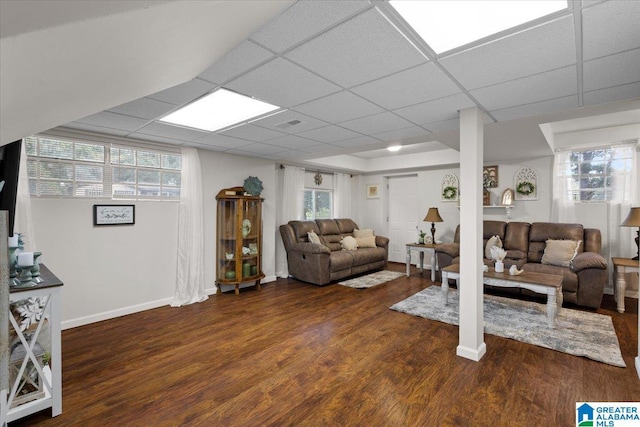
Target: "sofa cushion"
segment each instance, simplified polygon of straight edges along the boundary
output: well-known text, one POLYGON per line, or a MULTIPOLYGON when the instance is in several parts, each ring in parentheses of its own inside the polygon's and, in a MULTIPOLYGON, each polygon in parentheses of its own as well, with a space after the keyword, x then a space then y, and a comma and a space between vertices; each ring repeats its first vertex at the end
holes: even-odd
POLYGON ((315 221, 290 221, 289 223, 293 229, 297 243, 309 242, 308 235, 309 232, 312 231, 319 235, 319 230, 317 225, 315 221))
POLYGON ((360 248, 355 251, 344 251, 353 257, 353 267, 370 264, 378 261, 386 259, 386 253, 384 248, 377 247, 375 248, 360 248))
POLYGON ((353 231, 353 235, 356 239, 374 236, 374 233, 372 229, 354 229, 353 231))
POLYGON ((351 269, 353 264, 353 260, 352 251, 332 251, 330 254, 330 271, 334 272, 342 270, 351 269))
POLYGON ((570 267, 573 260, 577 254, 582 240, 575 241, 571 240, 557 240, 547 239, 544 253, 541 260, 541 263, 563 267, 570 267))
POLYGON ((308 238, 309 242, 318 244, 322 244, 320 238, 314 231, 310 231, 309 233, 308 231, 308 238))
POLYGON ((358 248, 375 248, 376 246, 376 236, 371 235, 373 236, 356 238, 357 244, 358 244, 358 248))
POLYGON ((341 241, 340 243, 343 250, 347 250, 350 251, 358 249, 358 243, 356 239, 354 237, 350 236, 345 236, 341 241))
MULTIPOLYGON (((559 240, 582 240, 584 235, 584 230, 582 224, 548 223, 532 223, 530 229, 529 237, 528 262, 533 262, 540 263, 548 239, 559 240)), ((578 253, 583 252, 582 244, 578 249, 578 253)))
POLYGON ((338 228, 338 232, 343 235, 352 234, 354 230, 358 228, 358 226, 352 219, 346 218, 342 218, 338 219, 333 220, 338 228))
POLYGON ((500 237, 501 236, 495 235, 488 239, 488 240, 485 247, 485 258, 490 259, 492 258, 491 253, 491 248, 494 246, 501 248, 503 247, 502 241, 500 237))

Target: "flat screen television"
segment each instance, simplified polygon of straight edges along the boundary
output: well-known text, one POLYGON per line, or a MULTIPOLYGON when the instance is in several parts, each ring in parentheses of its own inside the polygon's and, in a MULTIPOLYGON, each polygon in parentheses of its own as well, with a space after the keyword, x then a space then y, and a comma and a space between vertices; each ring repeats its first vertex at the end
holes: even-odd
POLYGON ((19 172, 20 166, 21 149, 22 139, 0 147, 0 210, 6 210, 9 214, 9 226, 8 235, 12 237, 14 230, 15 214, 19 172))

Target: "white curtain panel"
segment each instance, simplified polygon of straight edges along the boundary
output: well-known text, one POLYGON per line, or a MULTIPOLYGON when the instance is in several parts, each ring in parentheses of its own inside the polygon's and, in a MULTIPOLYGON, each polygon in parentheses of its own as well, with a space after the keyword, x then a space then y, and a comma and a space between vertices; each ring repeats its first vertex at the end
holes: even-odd
MULTIPOLYGON (((304 194, 305 172, 304 168, 292 166, 286 166, 279 170, 282 184, 282 189, 278 211, 278 226, 285 224, 289 221, 303 219, 304 194)), ((286 254, 278 228, 276 240, 276 270, 281 278, 287 278, 289 274, 286 254)))
POLYGON ((181 191, 179 211, 177 262, 177 272, 175 294, 170 305, 175 307, 203 301, 208 298, 205 292, 204 253, 203 193, 201 167, 197 149, 184 147, 182 151, 181 191))
MULTIPOLYGON (((613 146, 611 164, 611 186, 612 194, 611 199, 607 206, 607 234, 609 238, 609 251, 608 258, 610 263, 611 257, 632 257, 636 254, 635 235, 635 228, 621 227, 620 225, 627 217, 631 208, 637 204, 636 196, 637 192, 638 178, 636 168, 636 152, 635 143, 613 146)), ((610 270, 613 271, 612 264, 610 270)))
POLYGON ((27 164, 26 143, 23 139, 21 146, 21 151, 19 175, 18 187, 17 191, 16 202, 14 234, 20 233, 23 235, 23 239, 25 246, 25 251, 37 251, 35 231, 32 218, 31 201, 29 187, 27 164))
POLYGON ((339 173, 334 173, 334 218, 351 218, 351 177, 349 174, 339 173))
POLYGON ((553 194, 551 218, 551 222, 568 223, 575 223, 575 208, 573 200, 569 195, 571 191, 572 178, 571 173, 571 166, 570 159, 571 151, 560 151, 555 154, 553 169, 553 194))

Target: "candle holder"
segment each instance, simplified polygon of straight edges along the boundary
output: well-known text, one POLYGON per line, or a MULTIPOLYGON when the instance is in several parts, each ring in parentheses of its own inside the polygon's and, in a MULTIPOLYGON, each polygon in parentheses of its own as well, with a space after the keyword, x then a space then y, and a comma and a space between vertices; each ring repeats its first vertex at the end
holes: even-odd
POLYGON ((17 275, 17 279, 19 283, 18 287, 31 287, 37 285, 32 279, 32 275, 31 270, 33 267, 33 265, 17 265, 16 269, 18 273, 17 275))
POLYGON ((39 252, 34 252, 34 264, 32 268, 31 269, 32 281, 36 283, 37 284, 43 283, 44 281, 40 276, 40 269, 38 261, 37 262, 38 257, 42 255, 42 252, 37 251, 39 252))
POLYGON ((20 248, 17 246, 10 246, 9 249, 9 259, 10 287, 14 287, 20 285, 20 281, 17 278, 17 256, 16 251, 20 248))

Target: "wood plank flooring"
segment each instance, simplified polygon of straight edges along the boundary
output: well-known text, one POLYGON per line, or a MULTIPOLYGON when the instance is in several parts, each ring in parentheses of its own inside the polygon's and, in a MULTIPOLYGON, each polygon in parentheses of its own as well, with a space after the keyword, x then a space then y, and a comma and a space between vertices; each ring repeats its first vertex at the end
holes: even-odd
MULTIPOLYGON (((374 288, 358 290, 336 285, 320 287, 286 279, 264 285, 260 291, 248 287, 237 297, 233 292, 211 297, 205 302, 180 308, 165 307, 63 331, 63 414, 53 419, 47 410, 10 426, 363 426, 575 425, 575 402, 579 401, 640 401, 640 381, 633 365, 637 350, 637 300, 627 299, 627 313, 617 314, 613 298, 607 295, 599 312, 612 316, 627 368, 620 368, 486 334, 487 353, 479 363, 456 356, 458 327, 388 310, 393 304, 433 284, 414 270, 411 275, 374 288)), ((390 263, 389 269, 403 271, 405 265, 390 263)))

